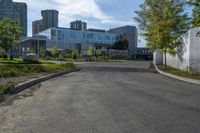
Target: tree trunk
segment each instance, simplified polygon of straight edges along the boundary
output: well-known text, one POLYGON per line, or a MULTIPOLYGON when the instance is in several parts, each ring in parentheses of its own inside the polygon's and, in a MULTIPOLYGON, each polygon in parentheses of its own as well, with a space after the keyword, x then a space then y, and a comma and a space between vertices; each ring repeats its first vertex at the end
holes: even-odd
POLYGON ((10 50, 9 51, 9 56, 10 60, 13 60, 13 57, 11 53, 13 52, 10 50))
POLYGON ((10 58, 10 50, 5 50, 7 60, 8 59, 10 58))

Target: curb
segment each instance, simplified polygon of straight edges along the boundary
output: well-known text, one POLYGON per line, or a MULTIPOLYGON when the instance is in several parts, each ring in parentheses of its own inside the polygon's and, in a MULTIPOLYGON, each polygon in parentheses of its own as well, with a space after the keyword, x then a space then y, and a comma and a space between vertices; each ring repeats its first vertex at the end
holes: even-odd
POLYGON ((178 76, 168 73, 165 72, 160 70, 156 65, 157 64, 154 64, 156 71, 162 75, 176 79, 181 81, 190 83, 200 85, 200 80, 198 80, 187 78, 182 77, 178 76))
POLYGON ((13 95, 18 93, 30 87, 40 83, 47 80, 61 76, 67 74, 78 71, 81 69, 79 68, 75 69, 77 70, 67 71, 55 73, 48 75, 44 76, 40 78, 33 79, 17 85, 16 87, 9 92, 9 95, 13 95))

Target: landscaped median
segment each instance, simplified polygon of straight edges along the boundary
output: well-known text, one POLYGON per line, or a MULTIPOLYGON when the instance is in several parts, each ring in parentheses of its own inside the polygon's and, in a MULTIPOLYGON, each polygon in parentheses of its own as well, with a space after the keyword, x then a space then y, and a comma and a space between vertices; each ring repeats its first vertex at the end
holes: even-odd
MULTIPOLYGON (((41 61, 37 63, 31 64, 23 61, 19 59, 16 59, 12 61, 7 60, 3 59, 0 59, 0 95, 3 96, 1 95, 7 94, 13 91, 12 89, 15 89, 18 84, 23 83, 29 81, 33 79, 36 79, 37 82, 40 81, 40 77, 41 79, 41 81, 47 79, 64 74, 67 72, 73 71, 77 69, 75 65, 73 63, 67 62, 63 64, 57 64, 41 61)), ((34 83, 33 80, 32 83, 34 83)), ((1 97, 0 100, 1 102, 1 97)))
POLYGON ((155 65, 157 72, 158 72, 163 75, 179 80, 186 82, 187 82, 200 85, 200 73, 190 73, 186 71, 182 71, 171 67, 167 66, 167 69, 165 69, 164 65, 155 65))

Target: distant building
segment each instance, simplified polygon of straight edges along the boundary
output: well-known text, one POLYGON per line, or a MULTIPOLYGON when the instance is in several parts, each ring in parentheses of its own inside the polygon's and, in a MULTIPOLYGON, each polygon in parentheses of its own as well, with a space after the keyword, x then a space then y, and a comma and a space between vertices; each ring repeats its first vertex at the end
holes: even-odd
POLYGON ((39 32, 43 31, 50 28, 54 28, 58 27, 58 18, 59 12, 55 10, 42 10, 41 12, 42 18, 41 20, 37 20, 32 22, 32 34, 33 36, 39 32))
POLYGON ((45 30, 49 28, 53 28, 58 27, 58 16, 59 12, 55 10, 42 10, 41 12, 42 18, 43 30, 45 30))
POLYGON ((135 49, 137 48, 138 34, 137 28, 134 26, 124 26, 122 27, 111 29, 107 32, 112 33, 116 33, 121 35, 122 39, 124 39, 128 40, 129 46, 128 51, 129 49, 129 55, 131 55, 132 57, 134 50, 135 49))
MULTIPOLYGON (((120 56, 121 54, 128 52, 122 56, 128 55, 128 58, 132 58, 134 54, 134 49, 136 49, 137 45, 137 28, 133 26, 126 26, 113 29, 107 31, 99 29, 90 29, 86 30, 86 24, 84 27, 84 22, 80 21, 75 21, 74 23, 72 22, 70 28, 54 27, 56 28, 49 28, 45 30, 39 32, 38 36, 34 36, 31 38, 23 38, 21 41, 22 47, 27 50, 24 51, 34 50, 37 51, 38 47, 38 42, 40 42, 40 47, 44 47, 47 51, 51 50, 55 45, 59 50, 73 50, 74 48, 79 50, 79 51, 83 56, 87 55, 87 51, 91 46, 94 50, 98 49, 99 50, 108 52, 109 51, 114 51, 111 49, 114 44, 122 38, 123 39, 127 39, 129 43, 129 47, 128 51, 127 51, 118 52, 120 56), (79 26, 82 24, 82 27, 79 26)), ((116 50, 115 53, 117 53, 116 50)))
POLYGON ((42 41, 41 45, 39 45, 44 47, 48 50, 50 50, 55 46, 60 50, 67 50, 65 49, 71 50, 75 48, 79 50, 83 55, 87 55, 87 50, 88 52, 89 47, 93 47, 95 49, 107 50, 111 48, 114 43, 116 42, 119 35, 115 33, 109 33, 89 31, 72 30, 68 28, 50 28, 46 30, 39 33, 40 38, 36 38, 38 36, 36 36, 32 38, 25 38, 21 40, 21 42, 25 48, 30 50, 32 49, 37 50, 37 40, 39 39, 41 43, 42 41), (45 37, 43 38, 41 40, 41 37, 45 37))
POLYGON ((23 34, 21 35, 26 36, 27 36, 27 7, 26 3, 13 2, 12 0, 0 0, 0 20, 1 20, 6 17, 16 20, 19 20, 20 22, 20 26, 21 26, 23 30, 23 34))
POLYGON ((42 31, 43 29, 43 21, 41 20, 35 20, 37 21, 33 21, 32 24, 32 35, 34 35, 42 31))
POLYGON ((75 21, 70 23, 70 29, 75 30, 79 30, 83 31, 87 30, 87 23, 85 22, 80 21, 82 20, 77 20, 75 21))

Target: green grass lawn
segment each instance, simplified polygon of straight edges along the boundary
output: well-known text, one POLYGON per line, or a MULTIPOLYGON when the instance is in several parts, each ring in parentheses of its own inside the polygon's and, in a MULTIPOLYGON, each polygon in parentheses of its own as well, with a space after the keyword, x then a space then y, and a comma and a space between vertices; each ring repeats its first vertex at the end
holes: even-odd
POLYGON ((168 66, 166 71, 164 68, 164 66, 158 66, 158 68, 165 72, 179 76, 187 78, 195 79, 200 80, 200 73, 190 73, 186 71, 182 71, 168 66))
MULTIPOLYGON (((76 67, 73 63, 69 62, 67 62, 64 64, 56 64, 50 63, 47 61, 41 61, 37 64, 28 64, 28 62, 25 62, 21 59, 15 59, 12 61, 11 61, 8 59, 1 59, 0 57, 0 81, 2 77, 3 78, 16 77, 20 76, 27 75, 35 73, 52 73, 69 70, 73 70, 77 68, 76 67)), ((14 83, 15 82, 8 82, 8 83, 4 85, 0 85, 0 94, 4 94, 6 93, 15 86, 14 83)))
POLYGON ((39 62, 31 62, 23 61, 23 59, 15 58, 13 60, 2 58, 0 58, 0 64, 53 64, 45 60, 39 60, 39 62))
POLYGON ((4 58, 0 58, 0 63, 3 64, 19 64, 26 63, 22 60, 24 59, 18 59, 16 58, 12 60, 6 59, 4 58))
POLYGON ((17 76, 33 73, 42 73, 40 72, 52 73, 60 71, 69 70, 75 69, 76 67, 73 63, 59 64, 1 64, 0 62, 0 77, 6 77, 17 76))

